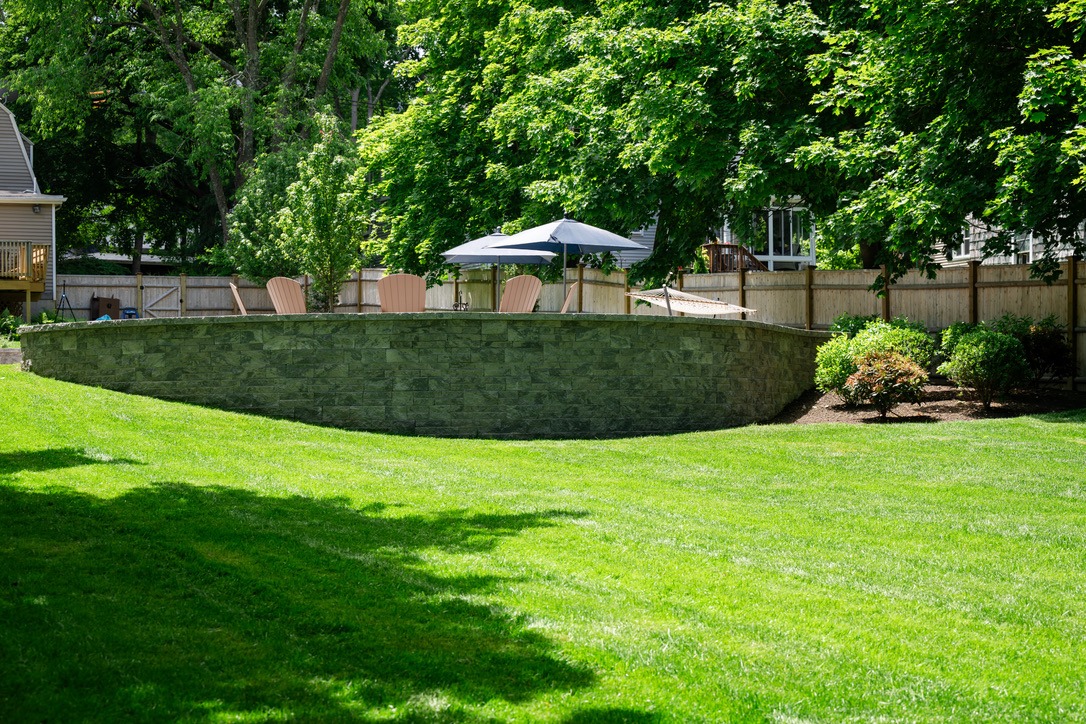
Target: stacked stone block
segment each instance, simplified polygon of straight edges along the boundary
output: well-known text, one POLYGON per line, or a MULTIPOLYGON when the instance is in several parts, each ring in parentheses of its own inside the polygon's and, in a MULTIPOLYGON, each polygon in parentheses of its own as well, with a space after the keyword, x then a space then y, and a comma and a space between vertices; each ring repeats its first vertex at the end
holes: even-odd
POLYGON ((499 437, 611 437, 714 429, 767 420, 813 384, 815 349, 828 335, 746 321, 602 315, 427 313, 423 314, 267 316, 124 320, 41 326, 23 330, 24 364, 39 375, 141 395, 351 429, 438 436, 499 437))

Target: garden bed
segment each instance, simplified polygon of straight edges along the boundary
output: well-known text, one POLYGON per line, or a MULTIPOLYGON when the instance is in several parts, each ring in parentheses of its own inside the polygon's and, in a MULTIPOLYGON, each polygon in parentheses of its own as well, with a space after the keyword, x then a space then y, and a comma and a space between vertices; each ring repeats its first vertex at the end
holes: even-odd
MULTIPOLYGON (((933 422, 1006 418, 1086 408, 1086 391, 1072 391, 1062 388, 1043 388, 1021 391, 996 400, 990 410, 984 410, 982 404, 971 397, 969 391, 947 384, 928 384, 924 391, 924 401, 921 405, 903 404, 895 408, 888 416, 885 422, 933 422)), ((788 406, 773 422, 782 424, 839 423, 863 424, 880 422, 878 412, 870 405, 847 406, 836 393, 825 393, 812 389, 788 406)))

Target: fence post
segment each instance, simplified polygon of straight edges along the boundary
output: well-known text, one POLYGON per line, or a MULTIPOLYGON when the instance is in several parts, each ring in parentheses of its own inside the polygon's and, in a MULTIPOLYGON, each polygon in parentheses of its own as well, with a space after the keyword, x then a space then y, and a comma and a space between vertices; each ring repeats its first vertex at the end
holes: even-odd
MULTIPOLYGON (((684 285, 684 269, 681 267, 679 267, 677 277, 677 291, 683 291, 684 285)), ((683 317, 686 315, 679 311, 678 316, 683 317)))
POLYGON ((187 294, 187 274, 181 272, 179 282, 179 316, 184 318, 187 308, 186 300, 187 294))
POLYGON ((1068 286, 1067 303, 1067 319, 1068 339, 1071 346, 1074 367, 1069 376, 1070 388, 1073 392, 1077 388, 1076 381, 1080 367, 1076 332, 1077 324, 1077 308, 1078 304, 1077 293, 1077 258, 1073 255, 1067 259, 1067 282, 1068 286))
POLYGON ((583 313, 584 286, 584 263, 578 263, 578 290, 577 294, 578 300, 578 313, 583 313))
POLYGON ((969 322, 974 325, 978 323, 979 316, 978 299, 978 289, 977 285, 979 272, 980 260, 970 260, 968 268, 969 313, 969 322))
POLYGON ((624 281, 624 310, 626 315, 631 315, 631 299, 628 295, 630 291, 628 269, 623 269, 624 281))
MULTIPOLYGON (((746 298, 745 279, 746 269, 740 265, 738 269, 738 306, 742 307, 746 307, 746 298)), ((740 319, 746 320, 746 314, 744 312, 740 314, 740 319)))
POLYGON ((499 269, 499 265, 495 264, 491 266, 490 301, 491 311, 497 311, 497 287, 499 283, 498 279, 499 269))
POLYGON ((883 288, 882 305, 882 316, 883 320, 889 322, 891 318, 890 288, 888 266, 883 264, 882 269, 883 288))
POLYGON ((135 276, 136 286, 136 303, 137 313, 140 318, 144 318, 143 297, 143 292, 144 288, 143 281, 143 274, 138 272, 135 276))
POLYGON ((363 299, 362 270, 358 269, 356 272, 356 287, 357 297, 356 310, 359 314, 363 312, 363 299))
POLYGON ((813 266, 807 265, 805 272, 805 304, 806 330, 813 330, 814 305, 813 294, 813 266))

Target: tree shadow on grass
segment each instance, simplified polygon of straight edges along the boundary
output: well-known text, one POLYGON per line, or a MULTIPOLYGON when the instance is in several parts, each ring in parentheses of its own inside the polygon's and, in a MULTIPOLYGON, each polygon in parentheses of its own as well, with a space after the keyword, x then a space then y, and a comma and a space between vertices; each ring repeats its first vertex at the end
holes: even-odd
POLYGON ((344 501, 265 497, 245 491, 170 483, 141 489, 107 500, 68 491, 30 492, 0 484, 0 661, 0 709, 9 720, 73 720, 249 718, 324 720, 391 718, 398 720, 479 721, 475 707, 493 701, 522 702, 551 691, 572 691, 594 684, 592 672, 555 657, 550 642, 516 617, 484 600, 497 578, 442 572, 426 561, 427 554, 489 552, 502 540, 575 513, 390 515, 380 503, 359 511, 344 501))
POLYGON ((42 450, 0 453, 0 478, 23 472, 39 472, 95 464, 134 464, 136 461, 125 459, 108 459, 89 455, 85 450, 77 448, 54 448, 42 450))

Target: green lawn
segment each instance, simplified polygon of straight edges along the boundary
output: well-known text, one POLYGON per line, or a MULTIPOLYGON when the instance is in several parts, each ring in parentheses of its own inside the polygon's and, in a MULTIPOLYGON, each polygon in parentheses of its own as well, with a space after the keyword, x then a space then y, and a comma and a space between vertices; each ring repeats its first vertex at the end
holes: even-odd
POLYGON ((754 427, 702 434, 610 441, 511 442, 426 439, 346 432, 172 404, 40 379, 6 366, 0 377, 0 710, 5 721, 140 720, 307 720, 649 722, 661 721, 1086 720, 1086 412, 1015 420, 951 424, 754 427))

